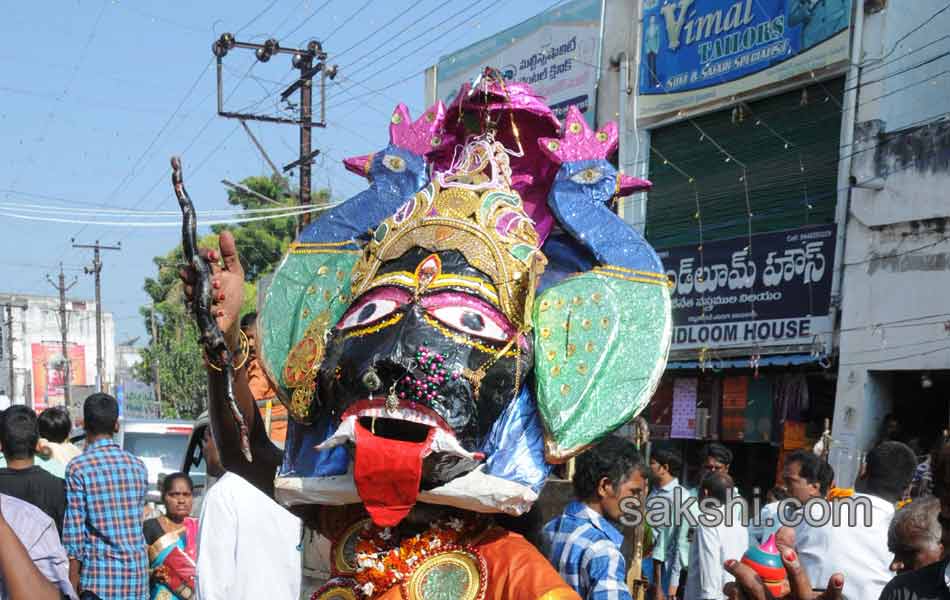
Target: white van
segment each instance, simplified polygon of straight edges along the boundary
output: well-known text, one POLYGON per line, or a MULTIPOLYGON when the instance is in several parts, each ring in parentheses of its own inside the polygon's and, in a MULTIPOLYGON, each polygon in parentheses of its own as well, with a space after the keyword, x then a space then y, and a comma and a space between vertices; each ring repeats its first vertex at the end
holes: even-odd
POLYGON ((180 469, 187 449, 189 438, 194 427, 191 421, 183 421, 148 419, 124 419, 120 420, 120 430, 116 438, 117 443, 128 452, 142 460, 147 469, 149 488, 146 501, 158 504, 162 501, 158 486, 161 478, 180 469))

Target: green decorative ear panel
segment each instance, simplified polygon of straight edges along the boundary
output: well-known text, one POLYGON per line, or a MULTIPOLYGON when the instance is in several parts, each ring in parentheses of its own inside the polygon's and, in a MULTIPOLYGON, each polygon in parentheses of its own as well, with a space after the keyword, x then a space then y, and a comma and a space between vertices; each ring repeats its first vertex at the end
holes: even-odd
POLYGON ((614 267, 599 267, 590 272, 571 277, 544 291, 536 300, 534 308, 535 376, 538 406, 546 429, 546 457, 551 462, 563 462, 638 415, 649 401, 665 368, 671 337, 671 310, 669 289, 665 275, 631 271, 614 267))
POLYGON ((292 245, 290 251, 276 271, 266 294, 260 313, 258 330, 261 336, 261 359, 267 374, 277 386, 280 398, 287 408, 291 417, 302 423, 309 423, 316 372, 323 357, 325 335, 344 313, 350 302, 351 272, 361 253, 353 242, 342 244, 323 244, 299 243, 292 245))

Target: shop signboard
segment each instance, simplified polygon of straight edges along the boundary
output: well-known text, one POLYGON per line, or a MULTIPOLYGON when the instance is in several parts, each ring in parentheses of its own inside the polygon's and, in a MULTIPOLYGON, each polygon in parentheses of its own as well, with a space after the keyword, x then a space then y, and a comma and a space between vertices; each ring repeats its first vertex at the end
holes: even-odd
POLYGON ((845 61, 849 53, 849 32, 852 0, 643 0, 643 16, 640 39, 641 53, 639 77, 640 117, 644 118, 671 113, 782 81, 845 61))
POLYGON ((673 351, 690 349, 763 348, 774 346, 813 345, 817 339, 826 345, 832 330, 830 311, 831 282, 833 277, 836 227, 833 223, 768 234, 704 243, 701 248, 695 245, 676 247, 658 252, 673 286, 671 290, 674 327, 672 345, 673 351))
POLYGON ((447 104, 454 100, 463 84, 474 80, 486 66, 497 68, 506 80, 524 82, 531 85, 536 93, 546 98, 558 118, 562 119, 570 105, 577 105, 591 122, 595 102, 601 9, 601 0, 572 0, 539 14, 524 22, 442 58, 437 65, 437 95, 447 104))

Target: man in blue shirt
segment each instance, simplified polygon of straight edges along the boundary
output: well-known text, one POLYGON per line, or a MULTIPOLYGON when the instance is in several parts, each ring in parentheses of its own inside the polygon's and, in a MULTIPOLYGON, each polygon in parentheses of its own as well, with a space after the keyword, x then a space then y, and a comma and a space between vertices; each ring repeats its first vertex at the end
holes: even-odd
POLYGON ((632 442, 613 436, 609 436, 577 458, 573 484, 576 500, 570 503, 563 514, 546 524, 543 531, 543 541, 546 555, 565 581, 585 600, 630 600, 631 596, 626 584, 626 562, 619 549, 624 539, 616 524, 620 523, 626 498, 641 498, 646 486, 646 467, 632 442))
POLYGON ((73 459, 67 467, 66 490, 67 499, 63 543, 69 558, 70 578, 74 588, 82 594, 109 600, 145 600, 148 595, 147 551, 142 526, 142 518, 147 487, 147 470, 141 461, 123 450, 113 441, 112 436, 118 429, 118 405, 116 399, 106 394, 98 393, 88 397, 84 404, 84 424, 86 432, 86 445, 83 454, 73 459))

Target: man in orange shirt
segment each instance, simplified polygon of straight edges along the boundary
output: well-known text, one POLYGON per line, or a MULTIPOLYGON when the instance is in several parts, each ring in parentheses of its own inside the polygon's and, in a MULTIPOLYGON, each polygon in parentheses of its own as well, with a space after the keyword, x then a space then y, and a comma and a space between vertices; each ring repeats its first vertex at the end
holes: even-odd
POLYGON ((277 397, 276 389, 261 365, 257 350, 257 312, 252 312, 245 315, 241 320, 241 329, 249 341, 249 353, 247 371, 251 392, 258 406, 270 439, 282 446, 286 440, 287 428, 287 410, 277 397))

